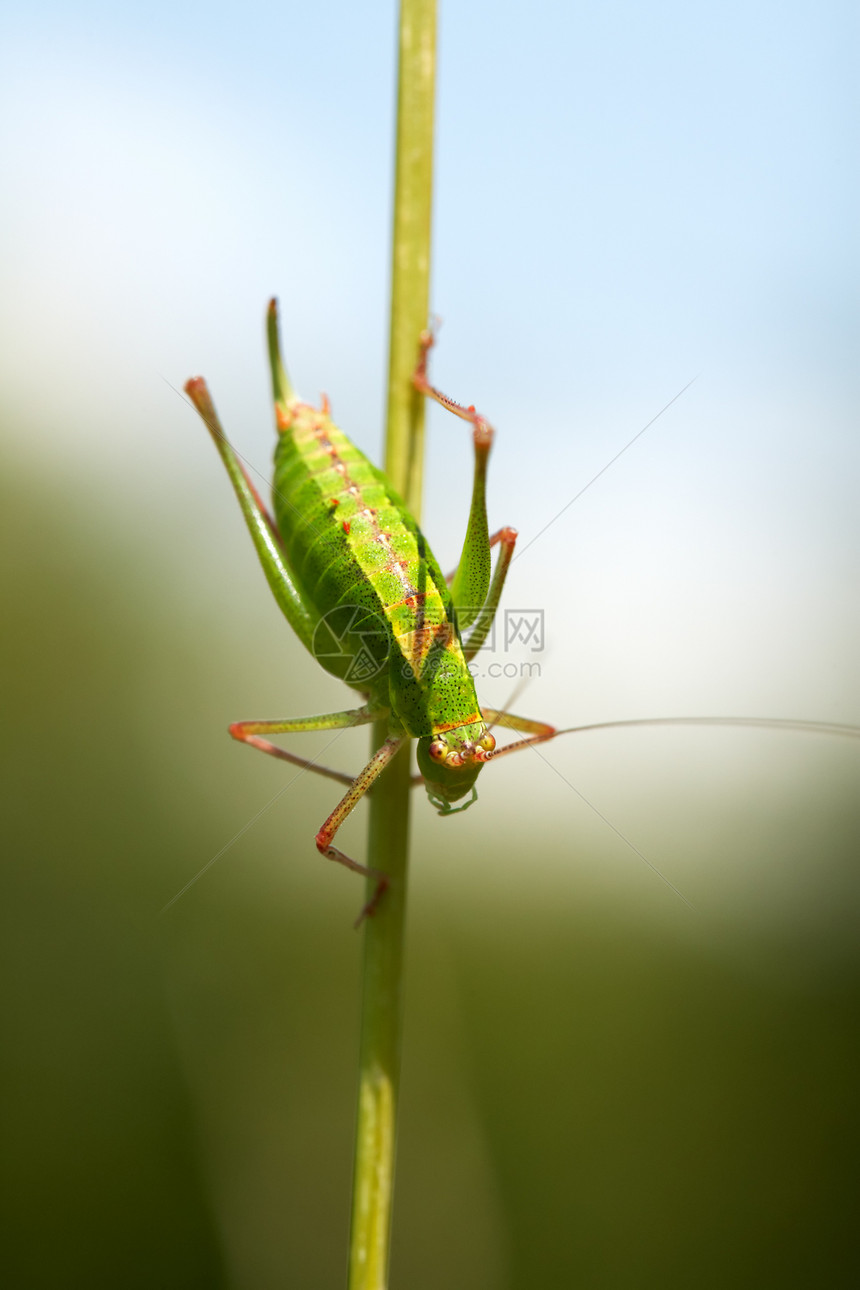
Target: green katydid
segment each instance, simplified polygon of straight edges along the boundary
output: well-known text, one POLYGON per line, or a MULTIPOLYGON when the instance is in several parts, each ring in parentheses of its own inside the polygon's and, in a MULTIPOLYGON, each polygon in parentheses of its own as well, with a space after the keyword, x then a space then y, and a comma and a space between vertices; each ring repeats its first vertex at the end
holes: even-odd
POLYGON ((229 727, 232 737, 271 755, 349 786, 314 839, 320 854, 376 881, 376 888, 361 916, 372 913, 386 889, 386 876, 348 857, 332 843, 344 821, 408 738, 417 738, 418 777, 440 815, 463 809, 475 800, 477 775, 488 761, 570 732, 647 724, 724 724, 781 726, 858 736, 859 728, 823 723, 746 719, 692 718, 615 722, 565 729, 480 706, 468 664, 483 645, 499 604, 518 533, 508 526, 489 536, 484 487, 493 431, 485 418, 436 390, 427 379, 427 356, 434 339, 429 331, 422 334, 413 382, 417 390, 473 425, 474 473, 470 513, 461 558, 451 581, 446 580, 417 524, 386 478, 332 422, 326 398, 320 410, 302 402, 292 389, 281 358, 276 301, 271 300, 266 320, 277 431, 272 515, 268 511, 223 432, 203 378, 192 378, 184 387, 211 434, 227 470, 274 598, 299 638, 325 668, 362 694, 364 703, 354 709, 303 718, 237 722, 229 727), (351 728, 383 719, 388 722, 389 736, 355 778, 293 754, 270 741, 270 735, 351 728), (491 728, 498 725, 526 736, 497 750, 491 728), (500 547, 494 571, 490 551, 500 547))
POLYGON ((430 799, 442 815, 471 804, 480 768, 497 752, 488 723, 498 722, 529 737, 502 751, 554 737, 553 726, 480 707, 468 664, 483 644, 499 603, 518 534, 510 527, 489 536, 484 485, 493 432, 486 419, 435 390, 426 379, 426 362, 433 335, 423 333, 414 381, 417 388, 472 424, 475 462, 471 510, 461 560, 449 586, 419 527, 385 477, 332 422, 327 400, 319 410, 300 401, 292 390, 281 358, 276 301, 269 305, 267 328, 278 439, 271 516, 225 437, 203 378, 188 380, 185 389, 209 429, 228 472, 273 595, 299 638, 326 669, 362 693, 365 701, 359 708, 306 718, 239 722, 230 726, 230 735, 269 754, 348 784, 348 791, 315 836, 321 854, 377 881, 377 888, 365 911, 371 913, 385 889, 386 879, 333 846, 337 831, 407 738, 418 738, 418 765, 430 799), (268 740, 268 735, 354 727, 382 719, 388 722, 390 735, 355 779, 298 757, 268 740), (498 544, 500 553, 491 578, 491 549, 498 544))

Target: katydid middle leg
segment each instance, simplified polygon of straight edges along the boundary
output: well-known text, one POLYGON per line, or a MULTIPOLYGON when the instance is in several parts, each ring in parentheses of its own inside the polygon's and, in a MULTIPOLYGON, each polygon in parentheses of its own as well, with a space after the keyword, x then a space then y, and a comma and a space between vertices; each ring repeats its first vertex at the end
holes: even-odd
POLYGON ((299 757, 262 737, 266 735, 350 728, 369 723, 379 718, 382 713, 368 704, 357 709, 303 718, 236 722, 228 729, 232 737, 274 757, 346 784, 348 791, 317 833, 315 840, 320 854, 364 876, 376 879, 376 887, 370 899, 361 911, 358 922, 372 914, 388 885, 388 879, 382 872, 359 863, 330 844, 340 826, 386 767, 403 742, 403 736, 391 736, 382 746, 358 775, 353 777, 299 757))
POLYGON ((229 728, 229 733, 235 739, 274 757, 318 774, 348 785, 354 782, 354 776, 322 766, 311 760, 299 756, 261 737, 265 735, 295 733, 339 729, 347 729, 372 722, 381 714, 367 705, 357 709, 301 718, 235 722, 229 728))

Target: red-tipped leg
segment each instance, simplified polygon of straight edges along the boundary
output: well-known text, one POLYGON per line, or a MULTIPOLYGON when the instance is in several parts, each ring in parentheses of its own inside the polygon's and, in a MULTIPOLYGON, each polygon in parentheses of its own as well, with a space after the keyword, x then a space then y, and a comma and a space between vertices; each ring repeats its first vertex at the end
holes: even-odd
POLYGON ((458 417, 470 422, 473 426, 474 447, 485 455, 489 452, 494 434, 493 428, 487 420, 478 413, 473 404, 467 407, 460 404, 431 385, 427 377, 428 354, 434 343, 433 331, 424 330, 419 339, 419 356, 413 376, 413 384, 419 392, 434 400, 458 417))
POLYGON ((523 748, 545 742, 564 732, 549 724, 488 708, 482 708, 483 716, 490 724, 491 729, 496 726, 525 733, 528 737, 496 750, 493 754, 493 760, 523 748))
POLYGON ((364 919, 374 914, 389 884, 388 876, 378 870, 359 864, 331 844, 332 840, 345 819, 393 758, 403 743, 403 737, 389 737, 357 777, 344 797, 322 826, 315 839, 318 850, 328 859, 338 862, 354 872, 376 880, 376 886, 370 898, 361 911, 354 926, 358 927, 364 919))
POLYGON ((432 386, 427 377, 427 357, 433 342, 432 332, 424 331, 420 337, 418 361, 413 376, 413 385, 418 392, 434 400, 453 414, 469 422, 473 426, 474 467, 472 496, 468 525, 457 571, 451 585, 451 593, 461 631, 465 631, 476 619, 487 597, 491 576, 491 564, 486 507, 486 472, 494 432, 488 421, 478 414, 474 406, 465 407, 432 386))
POLYGON ((344 729, 374 721, 381 714, 366 704, 362 708, 312 717, 277 720, 237 722, 230 726, 229 731, 232 737, 269 755, 348 785, 348 791, 316 835, 316 846, 322 855, 365 877, 376 880, 375 889, 360 913, 355 926, 374 913, 389 884, 389 878, 379 870, 358 863, 332 845, 332 841, 342 823, 386 767, 401 746, 403 738, 392 737, 387 740, 358 775, 353 777, 298 756, 262 737, 266 734, 296 733, 302 731, 344 729))
POLYGON ((353 776, 320 765, 313 760, 301 757, 273 743, 261 735, 295 733, 311 731, 345 729, 364 724, 374 720, 376 715, 368 706, 358 709, 304 718, 235 722, 228 728, 231 737, 276 758, 349 786, 355 781, 353 776))

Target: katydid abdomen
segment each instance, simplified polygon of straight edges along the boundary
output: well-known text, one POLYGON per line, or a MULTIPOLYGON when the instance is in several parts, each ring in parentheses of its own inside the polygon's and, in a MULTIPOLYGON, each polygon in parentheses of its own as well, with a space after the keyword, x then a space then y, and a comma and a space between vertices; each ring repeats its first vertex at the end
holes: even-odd
MULTIPOLYGON (((494 753, 495 741, 486 724, 497 714, 481 712, 468 662, 481 645, 500 598, 516 535, 508 528, 488 538, 484 477, 493 433, 484 419, 437 394, 426 381, 426 356, 433 337, 422 336, 414 383, 474 424, 475 470, 472 507, 460 564, 450 589, 413 517, 387 480, 331 421, 327 401, 317 410, 295 397, 280 357, 276 303, 271 301, 267 325, 278 440, 273 488, 274 519, 268 512, 222 430, 204 380, 194 377, 185 388, 209 429, 228 472, 270 588, 296 634, 326 670, 361 692, 367 701, 357 709, 304 718, 237 722, 230 726, 231 736, 271 755, 349 784, 348 791, 315 836, 319 852, 355 871, 377 877, 377 889, 362 914, 372 913, 388 881, 338 850, 331 842, 344 820, 409 737, 417 738, 418 766, 430 800, 445 815, 468 793, 474 802, 477 774, 494 753), (385 720, 389 736, 355 779, 306 760, 271 742, 267 735, 344 727, 385 720), (495 574, 490 584, 490 547, 501 543, 495 574), (464 648, 459 625, 474 627, 464 648)), ((552 728, 507 717, 504 723, 538 738, 551 737, 552 728)))
POLYGON ((474 685, 463 653, 451 593, 422 532, 387 480, 332 422, 325 407, 320 411, 291 398, 278 408, 279 441, 276 448, 273 499, 278 532, 299 589, 316 614, 315 653, 322 666, 362 692, 369 692, 391 708, 409 736, 428 737, 482 720, 474 685))

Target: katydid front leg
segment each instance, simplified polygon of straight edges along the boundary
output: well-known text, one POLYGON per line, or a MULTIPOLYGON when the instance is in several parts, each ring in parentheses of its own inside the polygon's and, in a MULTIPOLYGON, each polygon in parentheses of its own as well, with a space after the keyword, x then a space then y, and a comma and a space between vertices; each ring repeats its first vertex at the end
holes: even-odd
POLYGON ((315 839, 318 850, 327 858, 342 864, 353 871, 377 879, 377 885, 370 899, 362 909, 354 926, 358 926, 365 917, 372 916, 389 885, 389 877, 380 871, 358 863, 330 844, 343 822, 396 754, 405 740, 403 736, 391 736, 384 743, 353 782, 349 790, 318 832, 315 839))
MULTIPOLYGON (((502 748, 497 748, 493 751, 491 760, 495 761, 502 756, 552 739, 560 734, 571 733, 567 730, 559 730, 550 724, 482 706, 481 712, 484 719, 488 724, 490 732, 497 727, 514 730, 525 734, 528 736, 502 748)), ((412 777, 411 783, 414 788, 424 782, 423 776, 419 774, 412 777)))
POLYGON ((483 717, 490 723, 491 730, 496 726, 521 732, 529 736, 493 752, 493 761, 512 752, 547 741, 566 731, 560 731, 553 726, 546 723, 489 708, 482 708, 483 717))

